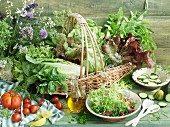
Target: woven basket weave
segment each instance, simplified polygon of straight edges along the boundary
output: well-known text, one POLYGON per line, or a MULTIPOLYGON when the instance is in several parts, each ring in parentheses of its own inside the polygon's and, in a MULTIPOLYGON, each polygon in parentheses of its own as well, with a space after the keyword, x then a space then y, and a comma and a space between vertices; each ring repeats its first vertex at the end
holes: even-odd
MULTIPOLYGON (((106 87, 109 87, 109 82, 114 83, 118 81, 123 77, 126 75, 135 68, 135 67, 136 66, 131 63, 129 63, 115 67, 107 69, 104 68, 104 62, 103 62, 101 53, 97 43, 86 21, 80 14, 76 13, 73 13, 69 15, 65 22, 64 26, 65 30, 69 33, 69 31, 73 29, 75 24, 78 23, 80 27, 81 31, 82 40, 81 41, 82 45, 81 58, 80 72, 80 76, 78 80, 79 87, 81 87, 84 85, 86 85, 86 92, 88 93, 92 90, 100 88, 102 84, 106 84, 106 87), (83 75, 83 69, 84 53, 84 49, 86 49, 86 62, 89 58, 88 51, 89 51, 88 46, 89 43, 91 43, 94 55, 95 68, 95 72, 90 74, 88 73, 89 67, 89 63, 87 62, 85 67, 86 69, 85 75, 83 75), (102 66, 102 70, 98 72, 97 63, 99 63, 100 62, 102 66), (97 54, 99 55, 101 61, 97 62, 97 54), (90 38, 90 42, 88 42, 88 37, 90 38), (85 47, 87 48, 84 48, 85 47)), ((64 94, 61 89, 57 88, 56 93, 60 94, 64 94)), ((70 90, 71 89, 69 85, 69 92, 70 90)))

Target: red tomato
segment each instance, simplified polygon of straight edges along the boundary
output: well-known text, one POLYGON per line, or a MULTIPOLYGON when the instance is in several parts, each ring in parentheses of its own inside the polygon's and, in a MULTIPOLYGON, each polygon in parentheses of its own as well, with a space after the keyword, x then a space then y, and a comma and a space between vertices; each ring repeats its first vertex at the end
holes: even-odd
POLYGON ((24 103, 24 108, 28 108, 32 105, 28 102, 26 103, 24 103))
POLYGON ((24 98, 23 103, 30 103, 31 105, 31 99, 27 97, 28 98, 24 98))
POLYGON ((21 108, 20 107, 16 109, 15 112, 20 114, 21 112, 21 108))
POLYGON ((30 114, 30 112, 29 108, 24 108, 23 110, 23 114, 26 115, 30 114))
POLYGON ((38 105, 31 105, 29 108, 31 113, 34 113, 32 114, 36 113, 39 108, 38 105))
POLYGON ((39 102, 39 106, 43 106, 42 105, 45 101, 44 100, 40 100, 39 102))
POLYGON ((22 99, 18 93, 11 91, 4 93, 1 97, 1 101, 2 105, 4 108, 8 108, 8 109, 12 110, 16 109, 20 107, 22 102, 22 99))
POLYGON ((14 122, 18 122, 22 120, 20 119, 22 119, 20 114, 18 113, 14 113, 12 116, 12 121, 14 122))
POLYGON ((58 101, 59 103, 59 97, 55 95, 52 97, 52 102, 56 104, 58 101))
POLYGON ((56 108, 60 109, 59 110, 63 109, 63 106, 61 102, 60 101, 56 103, 56 108))

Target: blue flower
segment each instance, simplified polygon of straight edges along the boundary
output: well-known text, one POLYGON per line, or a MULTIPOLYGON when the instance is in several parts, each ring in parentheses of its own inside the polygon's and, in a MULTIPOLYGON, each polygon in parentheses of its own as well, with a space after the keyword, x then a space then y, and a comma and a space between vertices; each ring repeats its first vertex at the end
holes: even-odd
POLYGON ((34 3, 27 6, 24 10, 28 11, 37 7, 38 5, 35 1, 34 3))
POLYGON ((41 31, 40 29, 40 35, 42 39, 43 39, 47 38, 48 34, 46 30, 42 29, 41 31))

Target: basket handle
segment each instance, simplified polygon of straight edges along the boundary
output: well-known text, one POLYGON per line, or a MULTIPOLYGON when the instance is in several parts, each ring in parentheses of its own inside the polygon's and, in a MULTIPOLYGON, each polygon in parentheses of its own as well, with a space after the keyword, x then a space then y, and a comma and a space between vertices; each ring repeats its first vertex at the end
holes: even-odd
MULTIPOLYGON (((86 46, 86 61, 87 59, 86 66, 86 76, 88 76, 89 65, 88 58, 89 58, 88 51, 89 50, 88 47, 88 43, 87 34, 89 35, 91 42, 94 55, 95 68, 95 72, 97 75, 98 71, 98 68, 96 54, 96 49, 98 53, 100 58, 100 61, 102 65, 102 71, 105 72, 104 64, 101 53, 95 38, 94 38, 93 34, 88 25, 86 21, 80 14, 76 13, 73 13, 69 15, 66 20, 64 24, 64 28, 66 28, 66 30, 68 33, 70 29, 70 25, 71 25, 73 30, 75 23, 76 20, 79 25, 81 29, 82 38, 81 43, 82 41, 82 48, 81 57, 80 74, 80 78, 84 77, 83 76, 83 68, 84 52, 84 43, 86 46), (72 22, 72 26, 71 24, 70 22, 72 22)), ((63 30, 62 32, 64 32, 64 29, 63 30)))

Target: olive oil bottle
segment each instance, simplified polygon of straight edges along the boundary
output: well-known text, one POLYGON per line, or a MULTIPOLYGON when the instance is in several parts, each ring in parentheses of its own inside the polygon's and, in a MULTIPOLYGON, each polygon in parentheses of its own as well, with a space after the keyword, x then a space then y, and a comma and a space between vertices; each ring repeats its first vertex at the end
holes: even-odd
POLYGON ((67 105, 70 110, 70 112, 75 113, 77 113, 82 112, 80 111, 84 108, 86 97, 85 86, 82 86, 80 89, 78 86, 78 79, 74 77, 72 77, 71 82, 71 87, 72 85, 71 91, 68 96, 67 101, 67 105))

